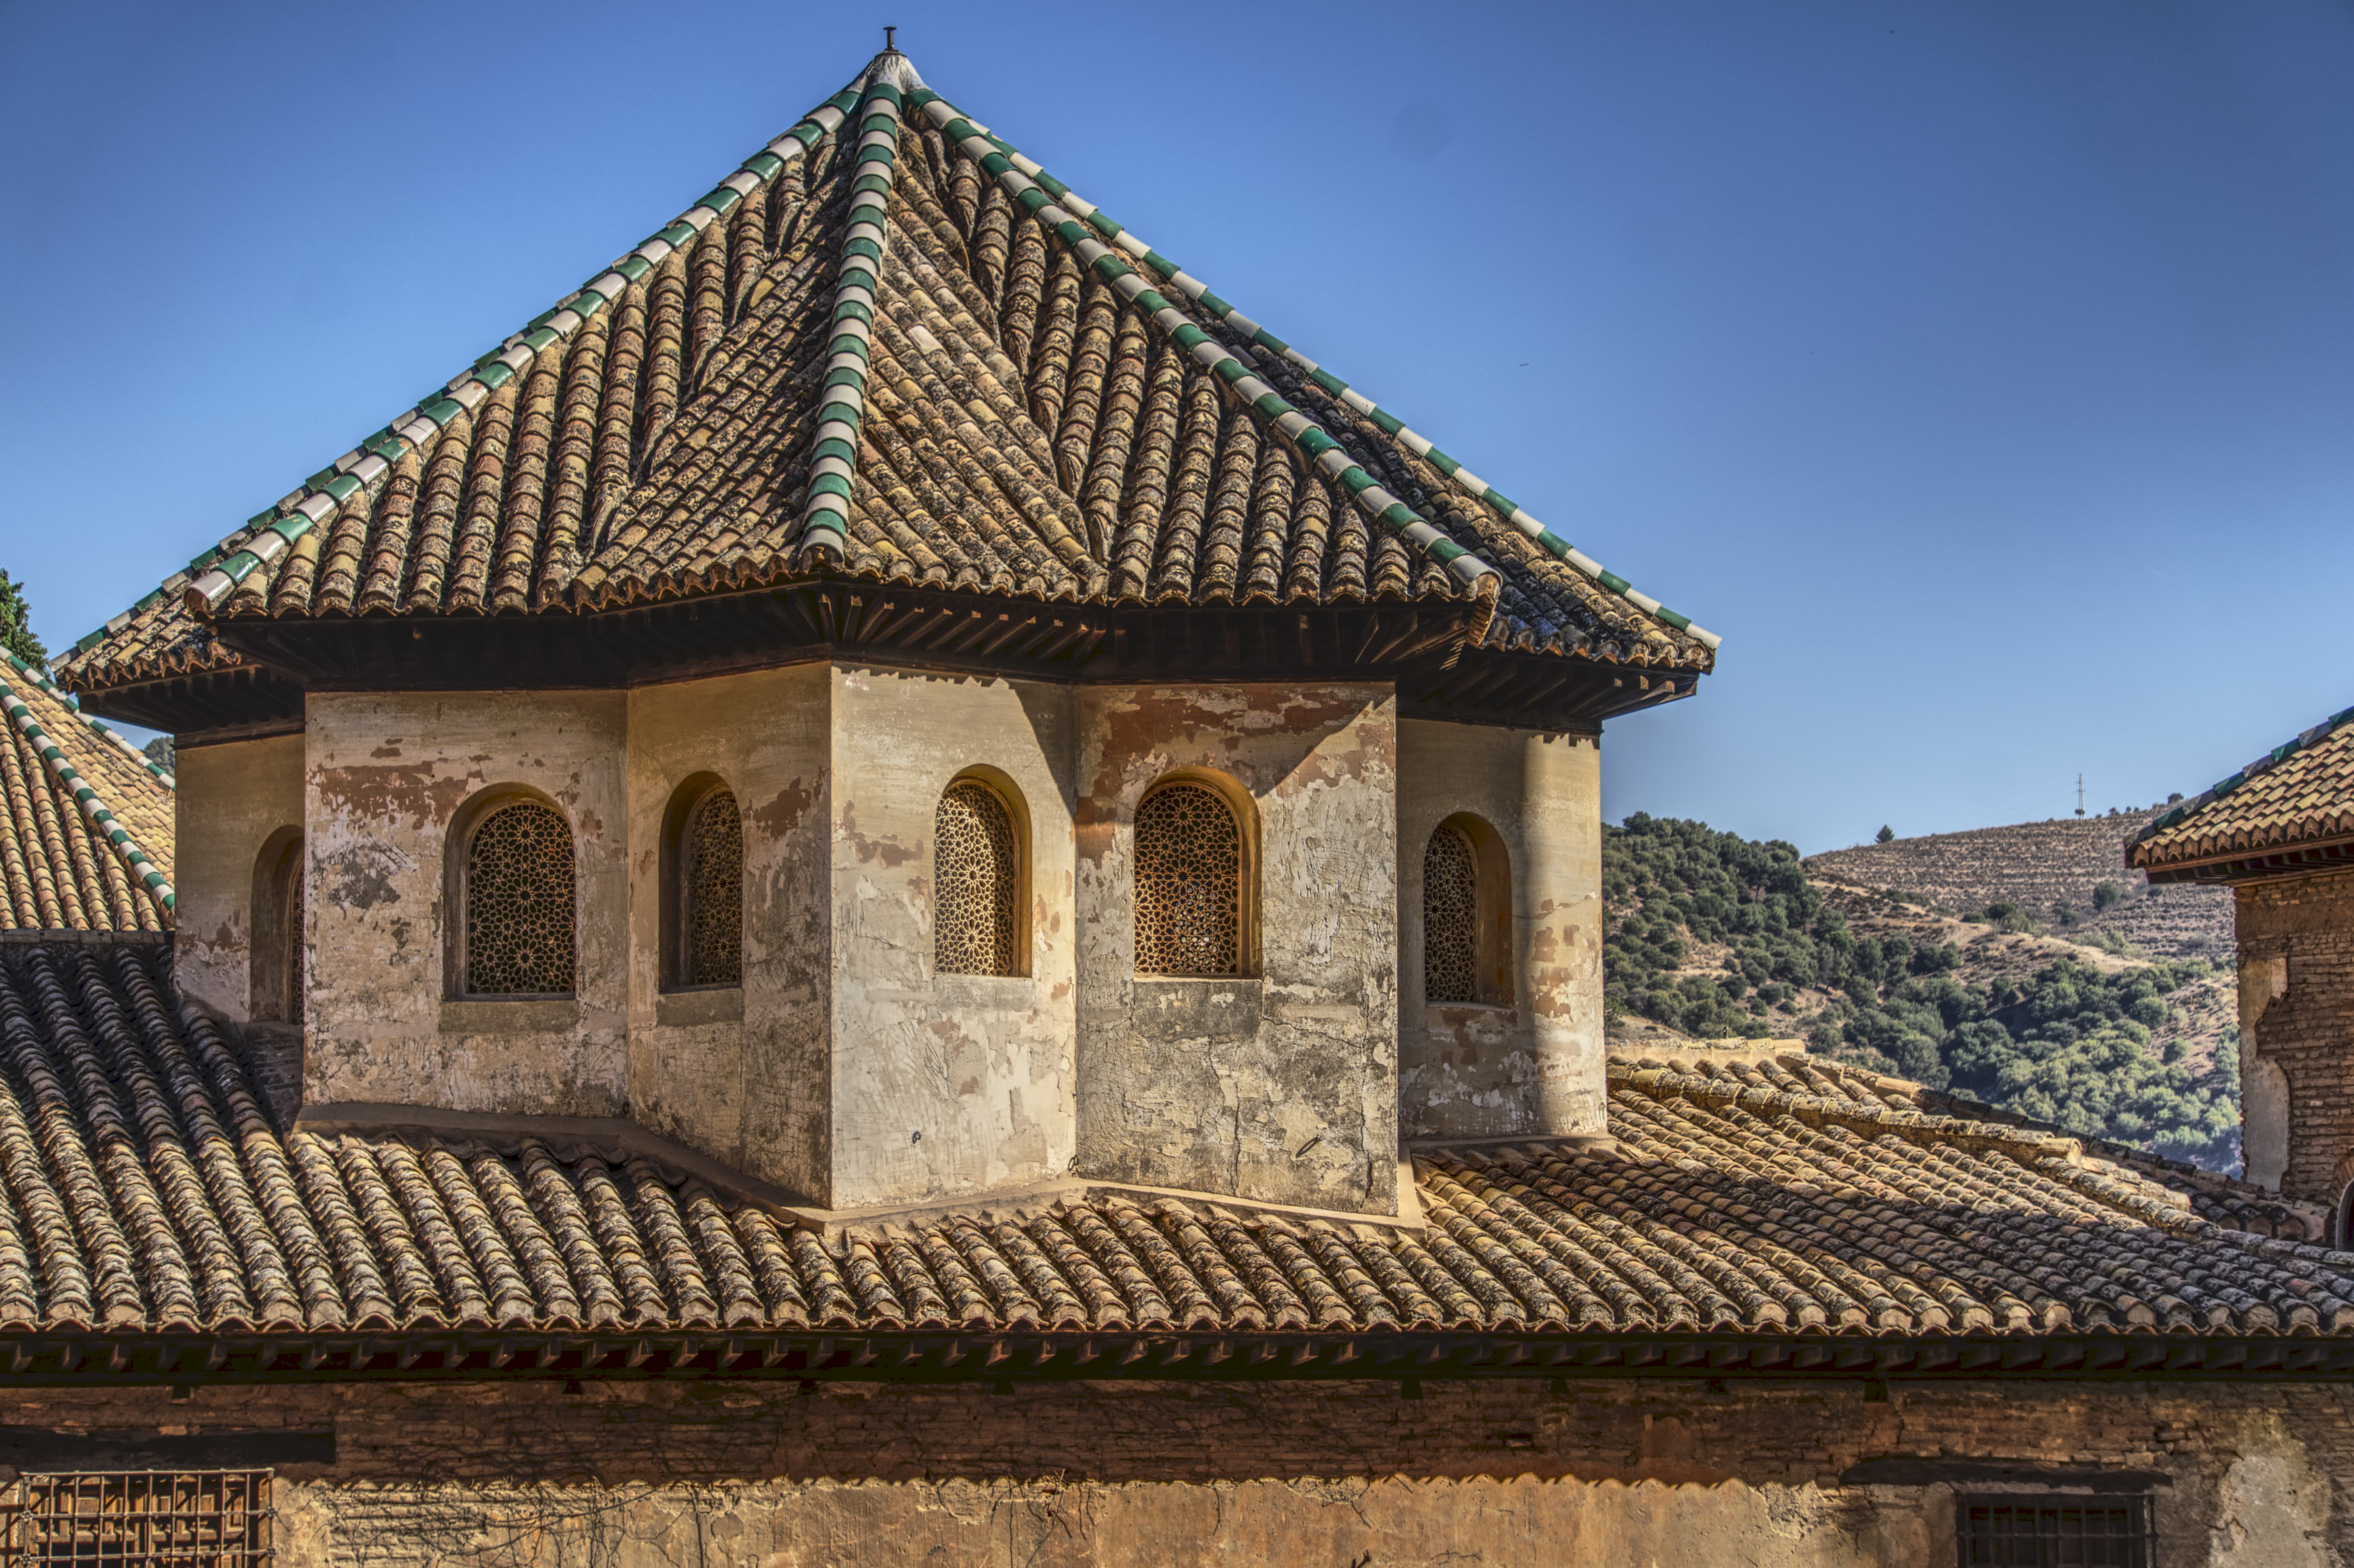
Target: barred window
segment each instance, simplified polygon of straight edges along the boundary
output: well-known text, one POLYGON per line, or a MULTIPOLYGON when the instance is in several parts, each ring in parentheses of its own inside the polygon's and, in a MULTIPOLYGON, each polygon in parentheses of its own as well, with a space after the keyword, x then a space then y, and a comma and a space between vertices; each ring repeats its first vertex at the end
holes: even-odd
POLYGON ((1174 782, 1154 789, 1139 806, 1134 823, 1136 969, 1140 975, 1211 976, 1240 974, 1244 963, 1244 838, 1234 810, 1216 790, 1198 783, 1174 782))
POLYGON ((995 790, 970 779, 950 785, 936 809, 934 898, 935 972, 1008 976, 1023 973, 1019 914, 1021 892, 1021 849, 1013 815, 995 790))
POLYGON ((575 853, 567 823, 555 810, 535 800, 521 800, 493 809, 479 821, 468 841, 464 884, 465 991, 480 995, 569 995, 575 985, 575 853))
POLYGON ((732 792, 723 787, 708 792, 694 806, 682 838, 683 864, 679 882, 682 903, 680 927, 684 940, 679 973, 687 986, 737 986, 742 982, 743 830, 738 805, 732 792))
POLYGON ((1469 1003, 1479 1000, 1479 916, 1478 857, 1468 835, 1458 827, 1443 824, 1432 832, 1425 853, 1423 872, 1424 979, 1426 1001, 1443 1003, 1469 1003))
POLYGON ((2150 1501, 2147 1497, 2119 1496, 2083 1497, 1962 1496, 1955 1501, 1959 1537, 1958 1561, 1970 1568, 2149 1568, 2154 1540, 2150 1501))
POLYGON ((264 1471, 119 1471, 29 1475, 23 1478, 21 1501, 15 1519, 12 1560, 29 1568, 88 1564, 118 1568, 259 1568, 272 1556, 270 1472, 264 1471))

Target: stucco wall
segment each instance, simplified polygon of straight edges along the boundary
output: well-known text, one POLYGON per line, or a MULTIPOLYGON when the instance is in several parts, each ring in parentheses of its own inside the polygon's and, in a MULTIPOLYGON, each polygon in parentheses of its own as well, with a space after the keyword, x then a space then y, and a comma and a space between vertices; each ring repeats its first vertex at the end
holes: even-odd
POLYGON ((1599 1132, 1605 1120, 1600 884, 1598 738, 1408 719, 1398 727, 1397 853, 1401 1130, 1408 1138, 1599 1132), (1458 812, 1474 814, 1496 832, 1510 861, 1514 1001, 1511 1007, 1424 1002, 1423 861, 1433 830, 1458 812))
POLYGON ((249 1017, 252 891, 257 857, 275 831, 302 825, 304 739, 300 734, 186 747, 176 762, 175 880, 175 977, 183 995, 234 1021, 249 1017))
POLYGON ((2354 1034, 2354 871, 2243 884, 2236 890, 2244 1150, 2249 1176, 2291 1197, 2334 1205, 2354 1176, 2354 1068, 2349 1068, 2348 1042, 2354 1034))
POLYGON ((1088 1176, 1371 1213, 1396 1212, 1396 727, 1394 694, 1385 683, 1324 686, 1092 687, 1080 691, 1076 912, 1079 930, 1078 1169, 1088 1176), (1133 814, 1146 789, 1171 770, 1192 768, 1225 775, 1250 795, 1259 815, 1258 974, 1233 980, 1140 979, 1134 974, 1133 814))
POLYGON ((0 1393, 0 1422, 14 1429, 205 1436, 287 1430, 334 1434, 335 1462, 281 1470, 276 1500, 280 1564, 810 1568, 845 1564, 1174 1568, 1215 1564, 1757 1564, 1771 1568, 1945 1568, 1954 1561, 1953 1483, 1844 1480, 1863 1461, 2000 1462, 2051 1479, 2070 1468, 2140 1472, 2156 1506, 2156 1568, 2320 1568, 2349 1554, 2346 1478, 2354 1477, 2354 1402, 2344 1384, 1731 1382, 1665 1378, 1424 1382, 1417 1399, 1387 1383, 941 1385, 769 1382, 294 1385, 78 1393, 22 1387, 0 1393))
POLYGON ((1073 1092, 1075 948, 1072 935, 1074 694, 1069 687, 837 666, 832 675, 832 921, 833 1155, 828 1202, 850 1209, 1018 1186, 1059 1175, 1069 1166, 1076 1128, 1073 1092), (1031 876, 1027 977, 935 975, 932 938, 933 840, 939 797, 960 771, 992 768, 1001 789, 1010 785, 1028 820, 1031 876))
POLYGON ((624 1053, 628 941, 623 693, 313 694, 305 754, 313 976, 303 1088, 306 1103, 374 1102, 526 1114, 615 1117, 628 1108, 624 1053), (453 817, 485 786, 524 786, 552 800, 570 821, 576 844, 577 1002, 451 1001, 444 959, 444 851, 453 817))
POLYGON ((830 677, 822 663, 640 688, 628 697, 630 1103, 637 1122, 790 1192, 817 1196, 825 1191, 831 1156, 829 1076, 830 677), (664 819, 678 787, 696 774, 716 774, 736 795, 745 833, 743 983, 735 996, 694 996, 664 1009, 660 950, 664 819), (726 1013, 732 1001, 737 1018, 664 1023, 663 1015, 726 1013))

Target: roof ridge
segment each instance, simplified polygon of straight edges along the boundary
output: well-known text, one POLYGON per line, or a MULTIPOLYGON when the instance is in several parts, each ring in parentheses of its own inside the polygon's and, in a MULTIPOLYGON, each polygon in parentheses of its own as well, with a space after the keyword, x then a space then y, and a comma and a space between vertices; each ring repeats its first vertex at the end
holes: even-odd
POLYGON ((189 612, 200 616, 218 607, 255 569, 275 562, 355 493, 382 482, 398 461, 434 439, 461 412, 470 411, 532 365, 541 351, 564 342, 622 291, 843 124, 866 79, 888 69, 880 55, 846 86, 779 135, 674 219, 489 352, 264 512, 257 514, 135 603, 74 643, 69 655, 87 651, 168 593, 183 590, 189 612))
POLYGON ((907 95, 959 149, 998 181, 1018 206, 1055 231, 1086 265, 1129 303, 1137 306, 1156 329, 1227 384, 1258 424, 1279 436, 1342 488, 1372 521, 1403 537, 1470 587, 1501 576, 1493 565, 1452 539, 1374 481, 1318 422, 1288 402, 1168 301, 1056 203, 1044 185, 1013 164, 986 132, 928 87, 907 95))
POLYGON ((75 715, 80 721, 117 747, 170 790, 176 788, 175 773, 158 765, 125 736, 101 719, 81 711, 78 696, 57 686, 45 671, 10 651, 0 648, 8 663, 75 715))
POLYGON ((2354 720, 2354 707, 2349 707, 2275 747, 2195 797, 2178 805, 2146 824, 2126 842, 2127 851, 2175 825, 2206 806, 2222 799, 2297 753, 2315 745, 2354 720))
POLYGON ((49 773, 74 801, 95 831, 109 842, 127 870, 167 912, 175 910, 175 895, 171 884, 74 767, 5 677, 0 677, 0 708, 29 742, 49 773))
POLYGON ((852 185, 832 302, 827 366, 813 437, 811 465, 796 553, 805 558, 825 550, 839 559, 846 559, 850 505, 864 408, 866 377, 882 265, 888 241, 888 207, 904 108, 902 90, 870 68, 872 78, 856 104, 857 141, 851 171, 852 185), (864 172, 868 164, 880 164, 881 173, 864 172))
POLYGON ((1253 321, 1097 207, 990 129, 966 116, 938 93, 925 88, 909 95, 943 132, 954 138, 949 121, 960 120, 996 150, 1013 169, 1045 190, 1121 251, 1151 268, 1165 282, 1221 322, 1293 365, 1320 387, 1364 417, 1447 477, 1450 482, 1555 557, 1644 610, 1717 651, 1723 637, 1700 627, 1603 567, 1394 416, 1253 321), (936 104, 949 119, 933 111, 936 104))

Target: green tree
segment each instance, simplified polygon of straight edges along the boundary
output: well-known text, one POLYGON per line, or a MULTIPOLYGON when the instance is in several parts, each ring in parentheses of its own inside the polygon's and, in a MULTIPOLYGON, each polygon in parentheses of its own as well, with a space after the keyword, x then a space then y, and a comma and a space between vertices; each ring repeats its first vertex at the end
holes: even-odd
POLYGON ((1875 837, 1875 842, 1883 844, 1893 842, 1895 836, 1891 826, 1884 824, 1880 829, 1875 837))
MULTIPOLYGON (((2211 1067, 2195 1075, 2175 1052, 2155 1050, 2152 1032, 2176 1020, 2169 994, 2212 973, 2204 960, 2154 964, 2111 974, 2066 958, 2028 978, 1964 985, 1956 945, 1857 937, 1809 883, 1794 845, 1750 841, 1698 823, 1638 815, 1604 832, 1606 1015, 1614 1020, 1637 1013, 1697 1038, 1806 1034, 1810 1052, 1960 1093, 2084 1133, 2227 1170, 2238 1160, 2236 1057, 2227 1042, 2211 1067)), ((2016 904, 1999 903, 1977 917, 2015 930, 2032 924, 2016 904)))
POLYGON ((2121 887, 2115 882, 2105 880, 2097 883, 2094 892, 2094 904, 2096 911, 2105 911, 2120 902, 2124 895, 2121 887))
POLYGON ((170 735, 158 735, 149 740, 142 749, 149 760, 167 772, 175 772, 175 738, 170 735))
POLYGON ((25 599, 21 585, 12 579, 5 570, 0 570, 0 644, 28 663, 45 664, 48 658, 46 648, 29 626, 29 608, 25 599))

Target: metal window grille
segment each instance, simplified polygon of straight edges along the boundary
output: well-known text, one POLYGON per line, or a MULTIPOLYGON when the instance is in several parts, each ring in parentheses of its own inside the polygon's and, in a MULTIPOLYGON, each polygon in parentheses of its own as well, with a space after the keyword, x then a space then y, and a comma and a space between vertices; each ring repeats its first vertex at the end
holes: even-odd
POLYGON ((2038 1498, 1965 1496, 1956 1499, 1960 1563, 1973 1568, 2149 1568, 2154 1535, 2150 1500, 2145 1497, 2038 1498))
POLYGON ((104 1471, 29 1475, 23 1478, 9 1534, 11 1568, 261 1568, 272 1556, 269 1470, 230 1471, 104 1471))
POLYGON ((1432 833, 1426 853, 1424 866, 1424 969, 1426 1002, 1472 1002, 1477 1001, 1478 875, 1476 853, 1468 836, 1456 827, 1442 825, 1432 833))

